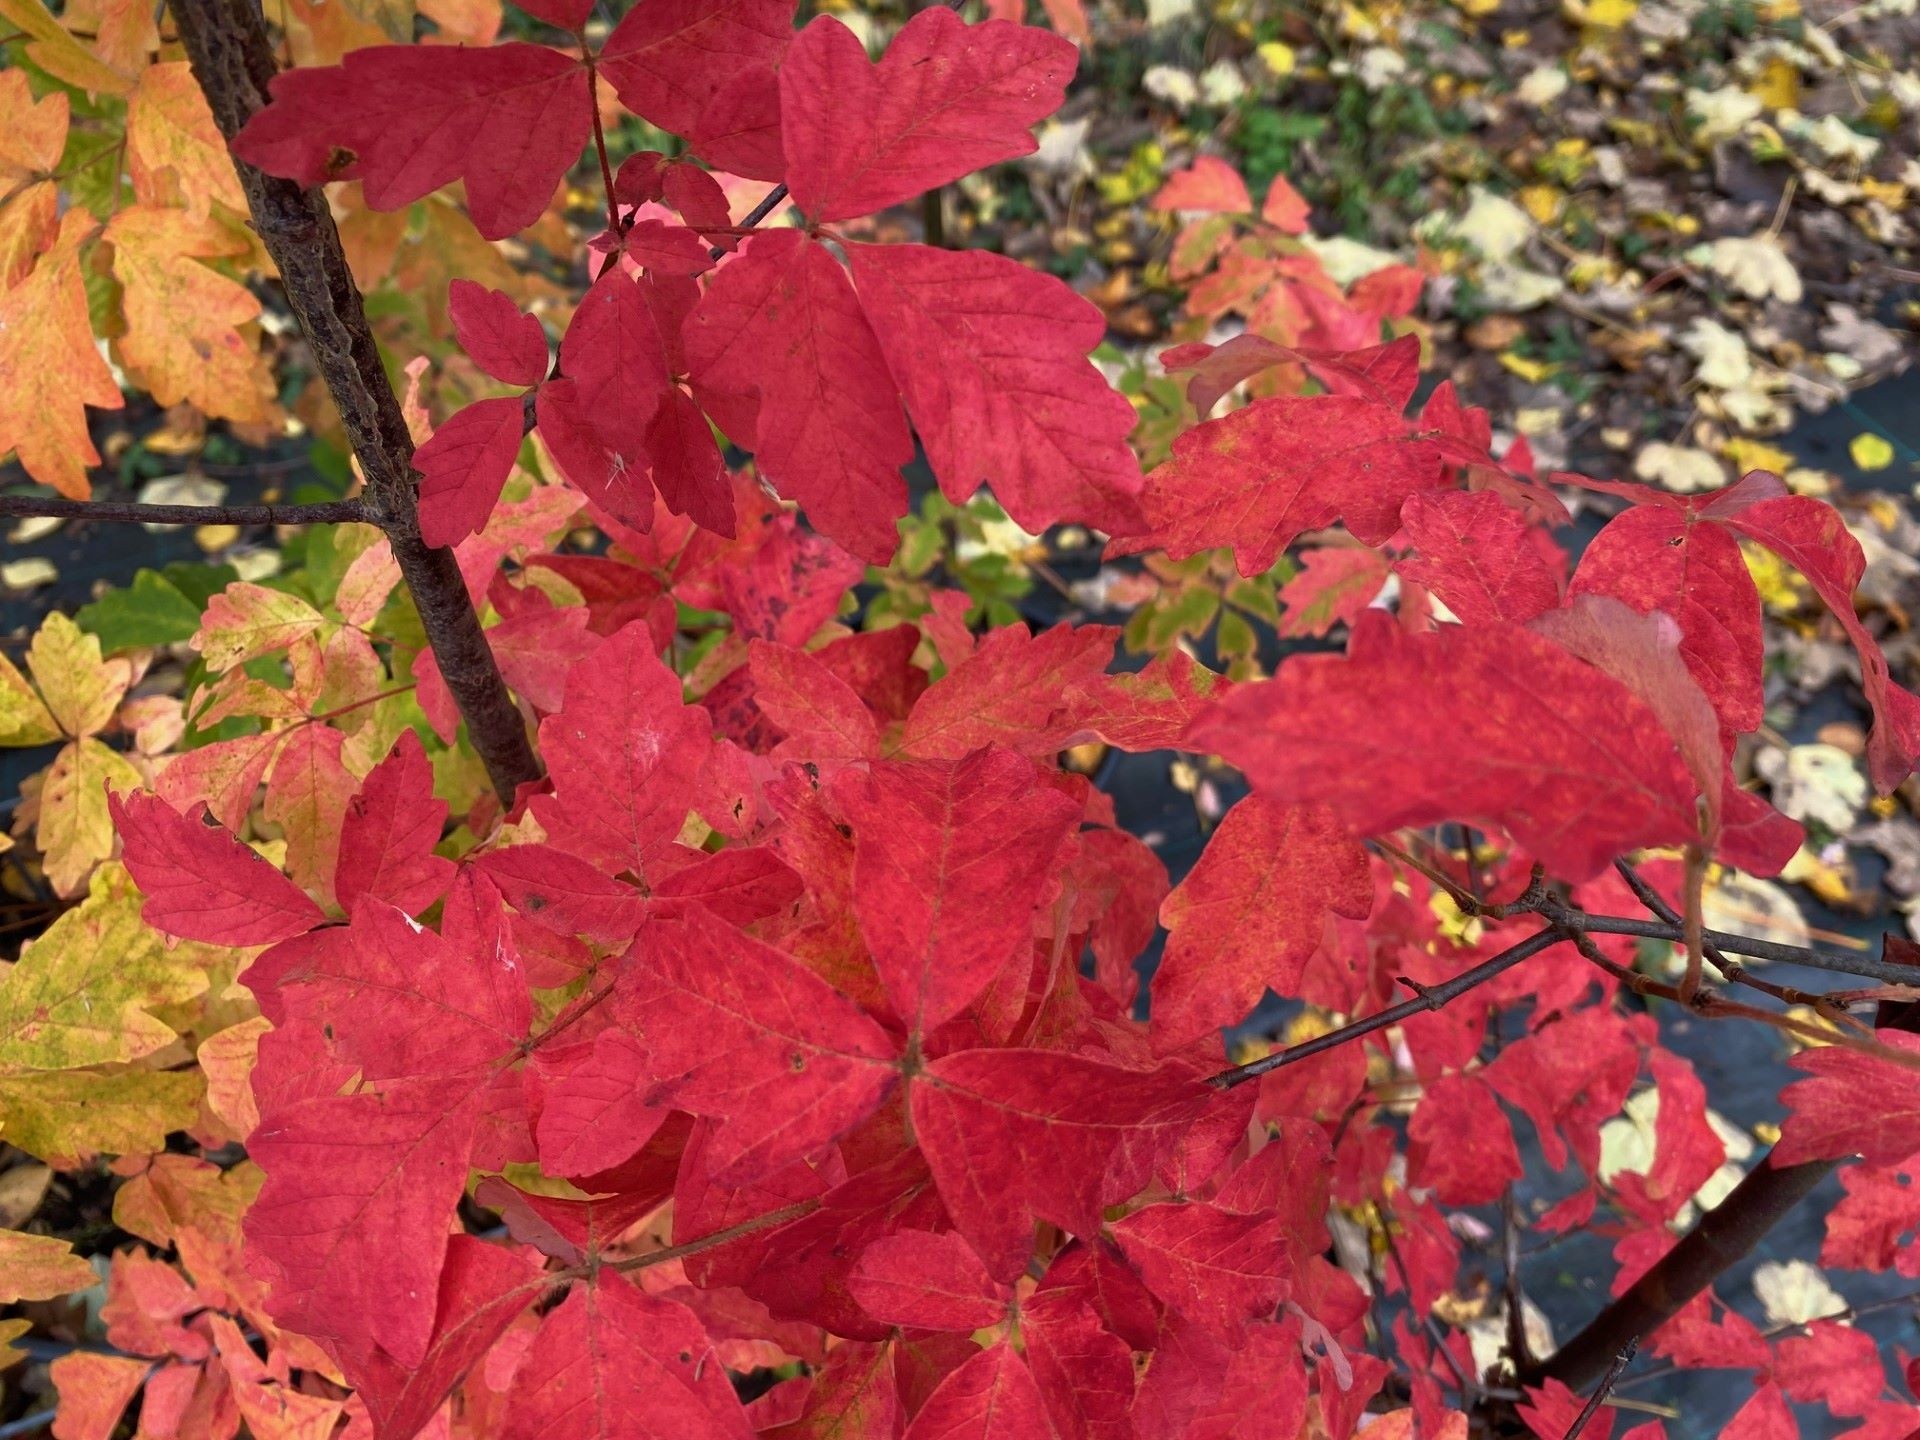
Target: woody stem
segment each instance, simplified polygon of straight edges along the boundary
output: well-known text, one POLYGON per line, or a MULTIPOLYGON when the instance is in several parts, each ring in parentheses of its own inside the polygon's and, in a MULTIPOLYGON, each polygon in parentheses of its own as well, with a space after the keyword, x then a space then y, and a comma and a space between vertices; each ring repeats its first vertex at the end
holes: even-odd
POLYGON ((160 525, 194 525, 275 526, 365 521, 370 518, 363 502, 356 498, 302 505, 191 505, 96 502, 33 496, 0 496, 0 519, 35 517, 160 525))
MULTIPOLYGON (((426 546, 419 529, 412 439, 385 370, 324 193, 267 174, 235 158, 252 223, 280 274, 288 301, 313 351, 317 368, 338 411, 366 481, 359 515, 385 532, 444 679, 503 804, 540 774, 522 716, 506 689, 451 550, 426 546)), ((194 75, 228 144, 263 105, 277 66, 263 16, 255 0, 168 0, 194 75)))

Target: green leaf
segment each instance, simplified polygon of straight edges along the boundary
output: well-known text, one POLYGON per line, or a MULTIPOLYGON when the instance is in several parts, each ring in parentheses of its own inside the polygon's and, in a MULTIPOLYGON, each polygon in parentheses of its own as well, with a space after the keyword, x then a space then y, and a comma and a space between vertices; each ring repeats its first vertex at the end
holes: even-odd
POLYGON ((137 572, 130 586, 108 592, 99 599, 81 608, 74 617, 80 628, 96 636, 107 653, 179 643, 190 639, 199 626, 199 607, 173 583, 155 571, 143 568, 137 572))
POLYGON ((239 572, 231 565, 175 562, 164 566, 160 573, 163 579, 181 593, 197 611, 204 609, 211 597, 239 579, 239 572))

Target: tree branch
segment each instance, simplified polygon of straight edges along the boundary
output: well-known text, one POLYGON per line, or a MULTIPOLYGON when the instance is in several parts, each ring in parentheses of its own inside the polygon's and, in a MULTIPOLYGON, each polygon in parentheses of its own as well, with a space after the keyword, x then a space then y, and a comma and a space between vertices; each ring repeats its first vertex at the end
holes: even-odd
MULTIPOLYGON (((1535 1385, 1550 1377, 1577 1389, 1604 1372, 1610 1357, 1626 1344, 1648 1337, 1732 1265, 1748 1254, 1785 1214, 1837 1168, 1837 1160, 1821 1160, 1786 1166, 1773 1166, 1770 1156, 1740 1181, 1729 1195, 1626 1291, 1552 1356, 1520 1370, 1523 1385, 1535 1385)), ((1878 1029, 1920 1030, 1920 1004, 1881 1001, 1874 1018, 1878 1029)))
MULTIPOLYGON (((411 437, 384 368, 324 193, 264 173, 235 159, 252 221, 279 273, 292 310, 303 329, 365 476, 364 517, 385 531, 441 672, 503 804, 540 773, 521 714, 506 690, 451 549, 427 547, 419 532, 411 437)), ((168 0, 192 70, 228 143, 261 107, 277 67, 265 22, 255 0, 168 0)))
MULTIPOLYGON (((1839 956, 1808 948, 1753 938, 1733 933, 1707 929, 1702 931, 1703 942, 1722 951, 1872 979, 1883 984, 1920 987, 1920 969, 1864 956, 1839 956)), ((1627 935, 1684 944, 1684 925, 1609 916, 1596 916, 1551 906, 1538 910, 1544 917, 1590 933, 1627 935)))
MULTIPOLYGON (((1766 994, 1788 1006, 1803 1005, 1813 1009, 1830 1022, 1870 1034, 1870 1029, 1857 1020, 1830 993, 1812 992, 1759 979, 1712 943, 1704 945, 1705 957, 1729 983, 1739 984, 1766 994)), ((1616 860, 1615 869, 1649 911, 1664 922, 1682 924, 1680 916, 1638 872, 1624 860, 1616 860)))
MULTIPOLYGON (((1540 884, 1538 874, 1526 893, 1511 903, 1496 905, 1484 903, 1432 865, 1390 841, 1377 839, 1367 842, 1379 852, 1411 868, 1446 892, 1464 914, 1498 919, 1531 912, 1566 930, 1587 933, 1620 934, 1687 944, 1686 923, 1629 869, 1622 872, 1640 899, 1665 917, 1659 921, 1593 915, 1563 900, 1540 884)), ((1841 956, 1810 948, 1751 938, 1730 932, 1703 929, 1700 936, 1707 958, 1715 958, 1715 950, 1868 978, 1883 984, 1920 988, 1920 968, 1861 956, 1841 956)))
POLYGON ((368 521, 370 517, 363 502, 357 498, 300 505, 184 505, 83 501, 37 496, 0 496, 0 519, 36 517, 159 525, 227 524, 244 527, 317 524, 368 521))
POLYGON ((1578 1391, 1606 1374, 1623 1348, 1653 1333, 1761 1241, 1776 1223, 1836 1168, 1832 1160, 1780 1167, 1764 1162, 1748 1173, 1718 1207, 1706 1213, 1696 1226, 1624 1293, 1553 1355, 1520 1369, 1520 1383, 1531 1388, 1553 1378, 1578 1391))

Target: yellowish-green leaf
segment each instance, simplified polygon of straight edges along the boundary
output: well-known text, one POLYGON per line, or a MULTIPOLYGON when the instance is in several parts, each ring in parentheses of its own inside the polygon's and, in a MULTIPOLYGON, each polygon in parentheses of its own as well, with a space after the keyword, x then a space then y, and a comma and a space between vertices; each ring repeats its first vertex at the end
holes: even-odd
POLYGON ((83 631, 63 613, 50 613, 34 637, 28 653, 28 665, 39 693, 63 733, 74 739, 95 734, 106 728, 132 680, 131 666, 123 659, 105 660, 98 637, 83 631))
POLYGON ((93 1286, 99 1279, 87 1260, 73 1253, 70 1243, 56 1238, 8 1230, 0 1231, 0 1303, 47 1300, 93 1286))
POLYGON ((22 674, 4 655, 0 655, 0 746, 25 747, 46 744, 60 737, 60 728, 42 700, 22 674))
POLYGON ((209 670, 220 673, 253 658, 283 650, 303 636, 316 632, 324 623, 324 618, 300 597, 246 582, 235 582, 210 600, 191 645, 202 654, 209 670))
POLYGON ((1893 447, 1887 439, 1877 433, 1864 432, 1855 436, 1849 446, 1850 454, 1855 464, 1863 471, 1877 471, 1889 467, 1895 458, 1893 447))
POLYGON ((107 792, 137 788, 144 782, 140 773, 127 759, 90 736, 71 742, 60 751, 46 775, 40 795, 40 809, 36 837, 47 877, 60 895, 76 893, 94 867, 111 854, 114 836, 107 804, 107 792))
POLYGON ((168 951, 158 934, 140 920, 141 897, 122 867, 113 865, 96 870, 87 898, 29 945, 0 978, 0 1071, 63 1070, 134 1061, 164 1048, 176 1038, 174 1030, 150 1013, 152 1007, 190 999, 207 989, 206 974, 181 955, 168 951))
POLYGON ((161 1149, 169 1133, 191 1127, 197 1120, 204 1084, 199 1071, 72 1071, 0 1076, 0 1139, 43 1159, 62 1162, 98 1153, 138 1154, 161 1149))

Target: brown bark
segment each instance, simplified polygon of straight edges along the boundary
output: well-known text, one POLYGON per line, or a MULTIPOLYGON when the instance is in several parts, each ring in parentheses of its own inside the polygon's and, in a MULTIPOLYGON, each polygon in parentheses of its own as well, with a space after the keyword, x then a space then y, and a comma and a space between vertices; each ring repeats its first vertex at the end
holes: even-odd
MULTIPOLYGON (((428 642, 497 792, 509 804, 518 786, 540 776, 522 716, 506 690, 450 549, 426 547, 419 534, 411 437, 383 366, 324 194, 267 174, 235 159, 251 218, 278 270, 293 313, 301 325, 365 476, 364 517, 384 530, 421 618, 428 642)), ((168 0, 192 69, 223 135, 230 141, 263 104, 277 67, 264 19, 254 0, 168 0)))
POLYGON ((1695 1227, 1625 1293, 1550 1357, 1521 1369, 1521 1384, 1535 1387, 1547 1379, 1557 1379, 1578 1392, 1608 1373, 1620 1352, 1644 1340, 1758 1244, 1778 1221, 1834 1170, 1836 1161, 1820 1161, 1783 1167, 1764 1163, 1749 1172, 1720 1205, 1704 1215, 1695 1227))
MULTIPOLYGON (((1526 1386, 1556 1378, 1576 1390, 1607 1373, 1613 1360, 1627 1345, 1642 1342, 1729 1268, 1753 1250, 1774 1226, 1838 1167, 1838 1160, 1821 1160, 1776 1167, 1770 1158, 1745 1176, 1728 1197, 1631 1287, 1549 1358, 1522 1367, 1519 1378, 1526 1386)), ((1875 1028, 1920 1032, 1920 1002, 1882 1002, 1876 1009, 1875 1028)))
POLYGON ((366 521, 372 518, 359 498, 299 505, 262 504, 250 505, 192 505, 70 500, 30 496, 0 496, 0 519, 43 517, 84 522, 93 521, 158 525, 198 525, 273 526, 366 521))

